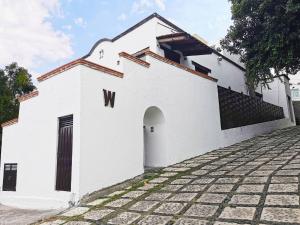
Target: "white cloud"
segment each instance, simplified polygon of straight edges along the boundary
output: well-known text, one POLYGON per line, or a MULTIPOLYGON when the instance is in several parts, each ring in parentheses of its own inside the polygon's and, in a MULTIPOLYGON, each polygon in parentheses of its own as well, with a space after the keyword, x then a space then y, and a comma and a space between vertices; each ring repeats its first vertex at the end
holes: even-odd
POLYGON ((232 23, 231 18, 231 5, 229 1, 211 0, 199 0, 189 1, 177 0, 168 1, 167 10, 168 12, 172 12, 172 18, 178 22, 174 23, 186 31, 192 34, 196 33, 207 40, 210 44, 214 44, 219 42, 219 40, 225 36, 229 27, 232 23), (194 7, 196 3, 197 7, 194 7), (177 6, 180 5, 180 7, 177 6))
POLYGON ((72 26, 70 25, 65 25, 61 27, 64 29, 69 30, 73 29, 72 28, 72 26))
POLYGON ((17 1, 5 0, 0 0, 0 6, 1 10, 0 17, 0 66, 6 65, 12 62, 17 62, 21 65, 31 70, 48 63, 53 63, 70 57, 73 53, 70 38, 63 32, 55 29, 49 20, 51 18, 57 16, 61 16, 61 9, 58 0, 21 0, 17 1))
POLYGON ((121 13, 123 14, 119 15, 117 19, 121 21, 125 21, 127 19, 127 15, 125 13, 121 13))
POLYGON ((163 11, 164 11, 166 7, 165 4, 165 0, 137 0, 133 3, 132 8, 132 12, 135 13, 144 13, 149 10, 154 10, 152 9, 158 8, 163 11))
POLYGON ((86 28, 87 22, 81 17, 76 18, 74 19, 74 23, 79 26, 84 28, 85 26, 86 28))
POLYGON ((165 4, 164 0, 155 0, 155 3, 160 10, 164 11, 166 7, 165 4))

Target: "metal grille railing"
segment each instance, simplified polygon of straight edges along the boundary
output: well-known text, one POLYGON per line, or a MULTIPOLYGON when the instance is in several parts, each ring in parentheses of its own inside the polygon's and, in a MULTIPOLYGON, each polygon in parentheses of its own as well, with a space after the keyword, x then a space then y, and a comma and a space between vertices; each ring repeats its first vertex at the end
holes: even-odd
POLYGON ((223 87, 218 86, 219 103, 221 123, 221 128, 222 130, 244 126, 254 124, 280 119, 284 118, 283 108, 263 101, 261 99, 253 97, 227 89, 223 87))

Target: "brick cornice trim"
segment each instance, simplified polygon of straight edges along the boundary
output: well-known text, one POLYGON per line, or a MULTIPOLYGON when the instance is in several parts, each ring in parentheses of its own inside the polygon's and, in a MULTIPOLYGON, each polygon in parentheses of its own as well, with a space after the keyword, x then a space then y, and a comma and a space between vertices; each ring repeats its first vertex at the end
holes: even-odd
POLYGON ((123 78, 124 74, 118 71, 112 69, 95 63, 82 59, 81 59, 79 64, 84 65, 90 68, 106 73, 110 75, 115 76, 121 78, 123 78))
POLYGON ((129 54, 125 52, 122 52, 118 54, 120 55, 118 56, 123 57, 140 65, 148 68, 150 67, 150 63, 147 62, 136 57, 129 54))
POLYGON ((103 72, 116 77, 123 78, 123 73, 120 72, 100 65, 86 60, 84 59, 77 59, 55 69, 37 78, 38 81, 41 82, 46 80, 61 73, 74 67, 78 65, 83 65, 96 70, 103 72))
POLYGON ((137 57, 144 56, 145 54, 145 52, 150 51, 150 47, 148 47, 146 48, 141 50, 133 54, 132 55, 132 56, 137 57))
POLYGON ((217 79, 202 73, 191 69, 185 66, 172 61, 155 53, 151 51, 146 51, 145 54, 154 58, 158 60, 174 66, 178 68, 182 69, 193 74, 209 80, 216 82, 218 81, 217 79))
POLYGON ((2 128, 13 125, 14 124, 18 123, 18 118, 16 118, 11 120, 10 120, 1 124, 1 126, 2 128))
POLYGON ((25 101, 31 98, 35 97, 39 95, 39 92, 36 90, 33 91, 27 94, 25 94, 21 96, 17 97, 18 101, 21 102, 25 101))

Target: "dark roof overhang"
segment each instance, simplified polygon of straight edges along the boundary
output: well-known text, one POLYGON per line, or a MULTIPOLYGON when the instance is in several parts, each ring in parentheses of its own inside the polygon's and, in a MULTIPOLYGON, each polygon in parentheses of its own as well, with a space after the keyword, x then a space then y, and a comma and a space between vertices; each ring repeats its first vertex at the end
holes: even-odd
POLYGON ((189 34, 185 32, 181 32, 179 33, 175 33, 161 36, 157 37, 158 43, 163 47, 166 45, 170 47, 173 50, 181 51, 184 56, 205 55, 210 54, 212 53, 212 49, 204 43, 198 39, 189 34))

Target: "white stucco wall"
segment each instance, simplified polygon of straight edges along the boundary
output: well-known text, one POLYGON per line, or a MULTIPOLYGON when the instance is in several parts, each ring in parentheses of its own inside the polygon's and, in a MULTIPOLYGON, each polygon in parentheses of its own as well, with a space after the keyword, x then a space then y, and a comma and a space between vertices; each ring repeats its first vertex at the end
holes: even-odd
POLYGON ((95 48, 93 52, 90 56, 86 58, 88 60, 104 66, 118 70, 122 67, 116 63, 120 60, 120 59, 118 54, 123 51, 127 52, 131 54, 135 53, 139 51, 148 47, 153 51, 158 53, 163 54, 157 46, 157 42, 156 37, 167 34, 174 33, 174 30, 167 27, 170 27, 162 21, 156 18, 153 18, 140 26, 118 39, 112 42, 110 41, 105 41, 101 43, 95 48), (104 52, 103 58, 99 59, 99 53, 102 49, 104 52))
MULTIPOLYGON (((124 51, 132 54, 145 48, 149 47, 151 51, 152 51, 164 57, 164 52, 158 46, 156 37, 159 36, 176 32, 173 28, 168 28, 169 26, 159 19, 155 17, 140 26, 130 32, 131 33, 126 34, 113 42, 107 41, 100 43, 93 52, 87 59, 93 62, 119 70, 123 67, 116 62, 121 60, 118 55, 119 52, 124 51), (104 51, 104 56, 101 60, 99 57, 99 51, 103 49, 104 51)), ((191 61, 194 61, 212 70, 211 75, 218 79, 218 85, 227 88, 229 87, 236 92, 242 92, 245 94, 249 94, 245 82, 244 71, 226 60, 227 59, 218 60, 219 56, 214 53, 208 55, 190 56, 185 60, 181 57, 181 63, 193 69, 195 68, 191 61)), ((286 118, 289 117, 287 101, 286 98, 289 88, 285 88, 285 84, 280 82, 278 78, 272 83, 270 83, 270 89, 257 88, 257 92, 261 93, 263 92, 264 101, 283 107, 286 118)), ((228 57, 237 63, 243 65, 238 62, 238 57, 225 52, 225 56, 228 57)))
MULTIPOLYGON (((217 85, 228 87, 235 91, 247 93, 243 72, 237 67, 224 60, 218 62, 216 54, 189 58, 182 63, 193 68, 190 59, 213 70, 211 75, 218 79, 218 83, 203 78, 148 56, 144 58, 151 66, 147 68, 121 57, 117 54, 122 51, 133 53, 148 47, 153 51, 161 55, 164 53, 157 47, 156 37, 173 31, 159 24, 164 22, 154 18, 142 26, 114 42, 107 41, 98 45, 92 55, 86 59, 124 73, 124 78, 119 78, 82 66, 77 66, 39 84, 39 96, 21 103, 19 123, 4 128, 0 181, 3 181, 3 163, 18 163, 17 192, 0 192, 0 203, 28 208, 55 208, 67 206, 69 201, 76 201, 86 194, 117 183, 141 174, 144 170, 144 158, 148 157, 144 150, 144 118, 146 110, 154 106, 160 109, 165 119, 163 126, 164 135, 149 145, 157 146, 162 142, 163 155, 155 162, 155 166, 167 166, 220 147, 227 146, 234 143, 277 128, 293 125, 286 119, 221 131, 217 85), (72 185, 71 192, 55 192, 58 117, 74 114, 72 185), (116 92, 115 108, 104 107, 103 89, 116 92), (100 60, 98 52, 104 49, 104 57, 100 60)), ((267 90, 263 91, 265 101, 284 107, 285 116, 288 116, 286 97, 289 91, 287 85, 274 82, 271 91, 267 90)), ((154 124, 154 137, 161 128, 154 124)), ((152 160, 154 166, 154 155, 152 160)))
MULTIPOLYGON (((107 41, 100 43, 93 52, 87 59, 93 62, 119 70, 123 67, 116 62, 121 60, 118 55, 119 52, 124 51, 132 54, 145 48, 149 47, 151 51, 153 51, 162 56, 164 56, 164 52, 158 47, 156 37, 159 36, 176 32, 174 29, 167 28, 170 27, 162 21, 155 17, 140 26, 130 32, 131 33, 126 34, 113 42, 107 41), (104 56, 101 60, 99 57, 99 51, 103 49, 104 51, 104 56)), ((247 95, 248 93, 247 87, 245 83, 244 71, 226 60, 227 59, 218 60, 218 55, 214 53, 208 55, 190 56, 185 60, 181 57, 181 63, 193 69, 192 60, 212 70, 211 75, 218 79, 218 85, 226 88, 230 87, 233 91, 242 92, 247 95)), ((286 96, 290 88, 284 88, 285 84, 280 82, 279 79, 275 79, 275 81, 269 85, 271 89, 264 89, 258 88, 256 92, 263 93, 264 101, 283 107, 286 116, 288 116, 288 112, 286 96)), ((238 58, 236 56, 226 53, 225 56, 237 62, 238 58)))
POLYGON ((140 160, 142 153, 139 149, 143 147, 139 145, 137 133, 137 129, 142 131, 142 127, 138 112, 135 109, 134 98, 131 91, 126 81, 127 76, 123 79, 86 68, 83 71, 81 80, 82 88, 81 98, 89 101, 82 101, 81 108, 81 158, 80 185, 80 194, 83 195, 96 190, 125 180, 142 173, 143 169, 140 160), (113 108, 104 106, 103 89, 116 92, 115 107, 113 108))
POLYGON ((267 122, 250 125, 241 127, 224 130, 221 132, 220 143, 220 147, 224 147, 249 139, 258 135, 267 133, 277 129, 285 128, 290 126, 294 126, 295 124, 291 122, 290 118, 286 118, 284 119, 267 122))
POLYGON ((269 83, 269 88, 262 88, 263 100, 272 104, 277 105, 283 107, 285 117, 290 119, 290 115, 288 109, 288 103, 287 96, 291 96, 290 91, 289 85, 288 84, 288 80, 287 80, 283 78, 282 79, 276 78, 273 82, 269 83))
POLYGON ((191 61, 195 61, 201 65, 211 69, 211 75, 216 78, 218 79, 218 85, 226 88, 231 87, 232 90, 238 92, 242 92, 247 95, 247 88, 245 82, 244 72, 240 69, 234 65, 230 63, 224 59, 220 61, 219 62, 218 57, 219 56, 214 53, 213 53, 209 55, 193 56, 189 57, 185 64, 189 66, 190 68, 194 68, 194 67, 191 62, 191 61))
POLYGON ((12 126, 4 127, 3 132, 3 136, 0 179, 1 181, 1 189, 2 191, 3 171, 3 167, 5 163, 18 163, 16 192, 0 191, 0 203, 3 204, 17 206, 24 208, 56 208, 68 206, 68 202, 74 198, 75 201, 77 196, 72 196, 72 193, 78 192, 79 159, 80 135, 79 122, 80 124, 80 67, 72 69, 41 83, 39 87, 39 96, 33 98, 21 103, 18 123, 12 126), (72 192, 65 192, 55 191, 56 173, 56 165, 58 130, 58 118, 70 114, 74 115, 73 151, 72 192))
MULTIPOLYGON (((211 75, 218 79, 218 85, 226 88, 230 87, 234 91, 248 95, 245 76, 244 77, 245 72, 240 69, 236 66, 224 59, 219 62, 217 54, 210 54, 212 55, 196 56, 188 57, 184 64, 190 67, 190 68, 194 68, 191 62, 194 61, 210 69, 211 69, 211 75)), ((269 83, 269 87, 263 87, 259 86, 256 91, 259 93, 263 94, 263 101, 279 106, 283 108, 285 117, 290 119, 290 115, 288 107, 288 101, 287 96, 291 96, 291 93, 289 85, 289 81, 285 78, 276 78, 273 82, 269 83)))
MULTIPOLYGON (((162 112, 165 118, 165 140, 166 154, 157 166, 165 166, 202 153, 218 146, 215 138, 220 126, 216 86, 215 82, 202 78, 168 64, 163 63, 148 56, 150 68, 146 68, 122 58, 122 70, 125 74, 123 79, 118 78, 87 69, 82 74, 82 90, 81 99, 90 99, 81 103, 81 154, 80 195, 97 190, 133 177, 142 173, 144 169, 144 138, 143 121, 146 110, 152 106, 158 107, 162 112), (104 107, 102 89, 116 91, 115 108, 104 107), (182 87, 178 92, 178 85, 182 87), (179 114, 181 118, 177 119, 179 114)), ((156 126, 154 133, 158 131, 156 126)))
POLYGON ((141 82, 140 88, 139 92, 145 91, 141 102, 148 103, 144 108, 151 106, 158 106, 162 111, 165 117, 166 123, 168 158, 167 165, 177 162, 186 158, 191 157, 204 152, 217 146, 214 136, 218 136, 218 131, 220 127, 219 110, 217 91, 217 83, 195 75, 165 63, 163 63, 149 56, 147 60, 151 65, 143 77, 138 74, 134 79, 146 79, 146 82, 141 82))
MULTIPOLYGON (((164 134, 165 140, 158 140, 163 143, 162 148, 166 150, 166 155, 163 151, 155 166, 166 166, 204 153, 210 150, 229 145, 275 129, 294 125, 287 119, 274 121, 221 131, 217 90, 217 83, 202 78, 147 56, 146 60, 151 64, 150 68, 145 68, 135 63, 122 58, 120 64, 124 73, 124 79, 117 78, 94 71, 87 71, 82 76, 82 91, 82 99, 90 99, 82 103, 81 119, 81 156, 80 195, 92 192, 140 174, 143 170, 145 153, 144 148, 144 139, 143 118, 147 109, 154 106, 159 108, 162 112, 165 120, 164 125, 164 134), (102 88, 116 92, 115 108, 104 107, 102 88)), ((160 127, 154 126, 154 135, 159 131, 160 127)), ((150 129, 151 125, 146 122, 146 128, 150 129)))

